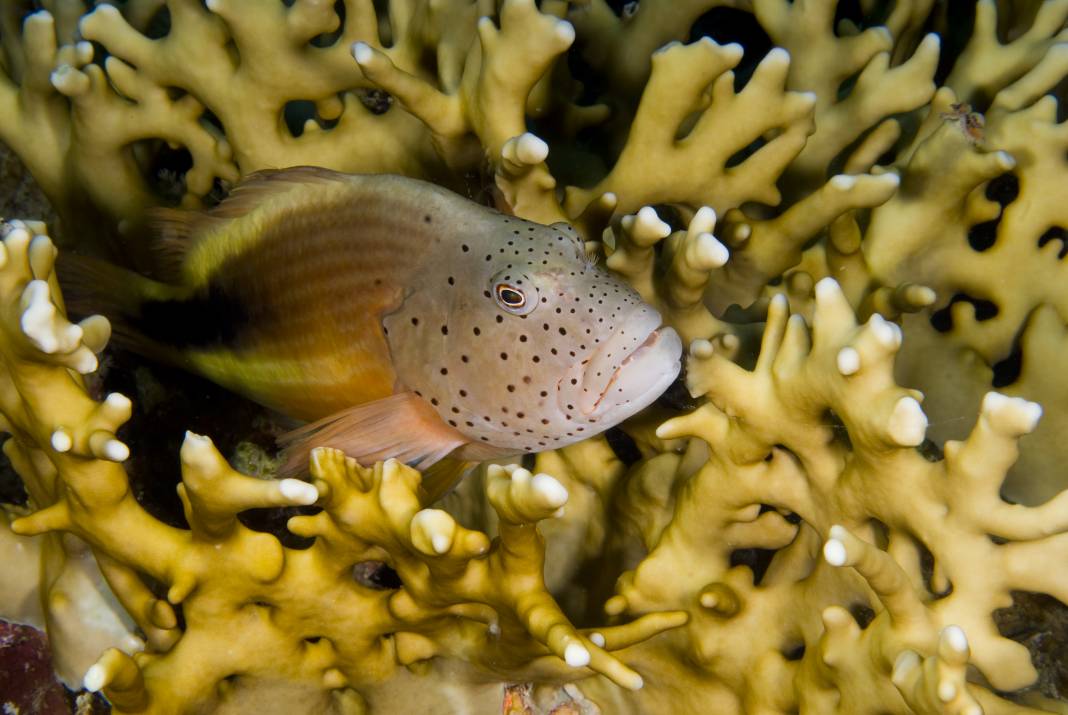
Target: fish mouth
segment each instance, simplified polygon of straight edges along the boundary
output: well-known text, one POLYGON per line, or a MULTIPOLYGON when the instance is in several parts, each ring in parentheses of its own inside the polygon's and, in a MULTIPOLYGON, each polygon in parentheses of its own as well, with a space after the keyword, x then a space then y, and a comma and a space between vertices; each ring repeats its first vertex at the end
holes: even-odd
POLYGON ((648 405, 671 384, 681 369, 681 339, 672 328, 661 325, 660 315, 652 308, 644 307, 635 312, 613 336, 591 356, 582 369, 582 390, 578 399, 580 411, 588 417, 621 413, 615 417, 619 421, 648 405))

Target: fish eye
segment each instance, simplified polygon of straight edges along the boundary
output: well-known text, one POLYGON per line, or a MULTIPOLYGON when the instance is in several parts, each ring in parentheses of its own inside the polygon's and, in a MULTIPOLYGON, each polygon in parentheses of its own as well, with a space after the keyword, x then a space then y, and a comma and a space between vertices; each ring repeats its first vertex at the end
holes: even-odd
POLYGON ((520 310, 526 305, 527 301, 525 293, 517 287, 504 283, 499 283, 495 288, 495 292, 497 300, 504 308, 514 311, 520 310))
POLYGON ((537 287, 529 277, 509 267, 493 276, 489 282, 486 297, 492 296, 496 303, 498 308, 512 315, 525 316, 534 311, 540 301, 537 287))

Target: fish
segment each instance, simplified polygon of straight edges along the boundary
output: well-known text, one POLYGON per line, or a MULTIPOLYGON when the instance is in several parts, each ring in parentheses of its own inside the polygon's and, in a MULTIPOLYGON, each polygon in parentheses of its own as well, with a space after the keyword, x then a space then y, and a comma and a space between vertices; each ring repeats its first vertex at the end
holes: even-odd
POLYGON ((469 463, 559 448, 603 432, 646 407, 670 386, 681 370, 680 336, 632 288, 591 259, 579 234, 567 223, 543 225, 498 212, 431 183, 401 176, 344 174, 315 166, 250 173, 218 206, 206 211, 158 209, 153 212, 162 268, 153 278, 83 255, 60 260, 59 275, 70 306, 106 315, 112 322, 114 339, 124 347, 182 367, 304 424, 279 439, 289 457, 281 473, 299 473, 315 446, 334 446, 365 464, 392 457, 426 471, 439 464, 461 465, 442 472, 448 482, 469 463))

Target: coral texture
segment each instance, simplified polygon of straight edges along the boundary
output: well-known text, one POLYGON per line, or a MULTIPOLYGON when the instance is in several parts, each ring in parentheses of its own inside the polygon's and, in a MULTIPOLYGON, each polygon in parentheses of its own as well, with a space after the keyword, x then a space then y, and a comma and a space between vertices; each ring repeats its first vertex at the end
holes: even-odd
POLYGON ((118 393, 97 399, 86 380, 109 336, 105 320, 68 321, 51 268, 56 253, 41 223, 6 223, 0 275, 0 411, 12 436, 4 448, 29 493, 28 511, 8 510, 0 546, 23 571, 0 590, 3 608, 48 629, 60 675, 104 692, 117 712, 447 712, 504 707, 506 712, 989 713, 1065 712, 1067 689, 1047 642, 1063 642, 1068 547, 1067 386, 1059 368, 1068 315, 1062 276, 1068 225, 1058 188, 1068 179, 1068 126, 1059 103, 1068 73, 1068 1, 604 0, 126 0, 0 0, 0 137, 21 159, 58 212, 60 244, 151 270, 154 261, 144 214, 152 206, 210 207, 247 172, 299 164, 426 178, 530 220, 569 222, 691 345, 685 386, 611 433, 513 465, 484 465, 439 504, 424 503, 418 472, 393 461, 361 466, 334 450, 316 452, 307 481, 253 478, 230 467, 209 438, 189 434, 181 448, 181 502, 189 528, 168 525, 138 504, 123 465, 130 451, 115 434, 129 418, 132 402, 118 393), (250 529, 236 517, 251 508, 306 506, 272 533, 250 529))

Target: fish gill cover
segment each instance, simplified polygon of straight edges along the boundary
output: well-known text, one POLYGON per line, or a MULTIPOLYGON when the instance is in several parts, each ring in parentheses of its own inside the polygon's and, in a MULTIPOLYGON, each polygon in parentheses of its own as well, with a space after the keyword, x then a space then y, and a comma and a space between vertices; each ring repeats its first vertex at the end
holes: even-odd
POLYGON ((1068 328, 1064 278, 1068 125, 1063 122, 1067 1, 649 0, 618 5, 598 0, 338 0, 128 0, 122 3, 0 2, 0 137, 19 157, 56 210, 57 225, 7 221, 0 264, 0 412, 11 435, 4 448, 28 499, 5 510, 3 615, 47 627, 56 670, 70 684, 104 692, 115 712, 212 712, 997 713, 1064 712, 1068 531, 1065 461, 1068 385, 1059 368, 1068 328), (144 273, 161 270, 149 223, 152 208, 210 209, 249 173, 298 165, 423 179, 537 224, 571 223, 587 250, 656 310, 686 345, 685 385, 607 434, 539 453, 523 465, 483 465, 438 504, 429 502, 419 471, 393 460, 362 465, 335 449, 316 450, 302 478, 275 480, 241 474, 271 470, 272 458, 249 443, 278 430, 260 415, 106 347, 110 325, 97 316, 71 323, 53 267, 57 250, 96 255, 144 273), (179 507, 167 511, 145 494, 180 464, 179 507), (155 419, 184 402, 186 426, 218 437, 166 435, 155 419))

